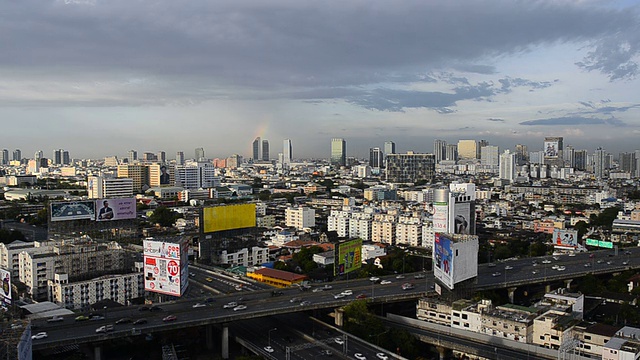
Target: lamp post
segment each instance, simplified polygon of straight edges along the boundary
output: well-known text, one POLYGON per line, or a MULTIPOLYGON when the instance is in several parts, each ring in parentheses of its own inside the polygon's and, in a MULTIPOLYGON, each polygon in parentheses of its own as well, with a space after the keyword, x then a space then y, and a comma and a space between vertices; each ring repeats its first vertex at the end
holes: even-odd
POLYGON ((271 337, 270 336, 271 332, 277 330, 277 328, 273 328, 273 329, 268 330, 268 344, 270 347, 270 341, 271 337))

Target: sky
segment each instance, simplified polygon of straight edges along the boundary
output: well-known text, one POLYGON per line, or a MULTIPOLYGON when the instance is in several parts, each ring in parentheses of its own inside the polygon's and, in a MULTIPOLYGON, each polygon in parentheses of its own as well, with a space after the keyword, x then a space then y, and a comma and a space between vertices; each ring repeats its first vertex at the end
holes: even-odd
POLYGON ((203 147, 208 158, 222 158, 236 153, 250 158, 252 141, 257 135, 270 141, 272 158, 282 151, 282 139, 291 139, 294 158, 329 158, 331 138, 345 138, 348 156, 368 157, 369 147, 383 147, 385 141, 394 141, 398 151, 433 152, 433 140, 485 139, 504 150, 523 143, 532 151, 542 150, 545 136, 564 136, 564 144, 591 151, 600 146, 614 154, 639 149, 640 121, 640 1, 587 0, 467 0, 463 1, 387 0, 311 1, 289 0, 23 0, 3 2, 0 19, 0 148, 21 149, 25 158, 42 149, 49 158, 54 149, 67 149, 73 158, 124 157, 129 149, 145 152, 165 151, 171 160, 179 150, 194 158, 194 148, 203 147))

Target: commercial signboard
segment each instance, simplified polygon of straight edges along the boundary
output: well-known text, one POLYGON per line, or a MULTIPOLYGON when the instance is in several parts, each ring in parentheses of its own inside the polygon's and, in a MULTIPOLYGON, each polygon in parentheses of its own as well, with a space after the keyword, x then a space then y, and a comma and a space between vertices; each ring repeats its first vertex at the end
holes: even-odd
POLYGON ((50 206, 51 221, 62 221, 84 219, 95 219, 95 204, 93 200, 88 200, 86 201, 64 202, 52 202, 50 206))
POLYGON ((4 269, 0 269, 0 277, 1 281, 0 292, 0 296, 3 302, 7 304, 11 304, 12 300, 11 285, 11 272, 4 269))
POLYGON ((434 271, 434 277, 442 282, 447 287, 452 290, 454 286, 453 281, 453 275, 452 241, 445 234, 436 233, 433 247, 434 271))
POLYGON ((558 157, 559 145, 559 141, 545 141, 544 144, 544 151, 545 157, 558 157))
POLYGON ((336 275, 342 275, 361 268, 362 263, 361 259, 362 245, 362 239, 355 239, 340 243, 337 247, 336 254, 334 273, 336 275))
POLYGON ((95 208, 99 210, 96 213, 96 221, 107 221, 127 219, 136 219, 136 202, 134 198, 115 198, 113 199, 100 199, 95 201, 95 208))
POLYGON ((434 232, 448 232, 448 204, 443 202, 437 202, 433 204, 434 213, 433 214, 433 226, 434 232))
POLYGON ((186 241, 182 243, 178 243, 150 240, 144 240, 143 246, 144 264, 144 272, 145 290, 153 292, 175 296, 181 296, 185 288, 187 277, 187 254, 188 250, 186 241))
POLYGON ((457 234, 475 234, 475 206, 474 204, 472 213, 472 202, 461 202, 454 204, 453 219, 453 229, 452 233, 457 234))
POLYGON ((578 236, 577 230, 567 229, 554 229, 552 236, 552 241, 555 247, 574 248, 578 246, 577 240, 578 236))
POLYGON ((240 204, 238 205, 230 205, 210 207, 204 208, 202 212, 202 225, 203 233, 208 233, 229 230, 256 227, 256 208, 255 204, 240 204))
POLYGON ((598 247, 612 249, 613 247, 613 243, 608 241, 604 241, 596 239, 592 239, 588 238, 587 240, 586 238, 586 245, 592 246, 596 246, 598 247))

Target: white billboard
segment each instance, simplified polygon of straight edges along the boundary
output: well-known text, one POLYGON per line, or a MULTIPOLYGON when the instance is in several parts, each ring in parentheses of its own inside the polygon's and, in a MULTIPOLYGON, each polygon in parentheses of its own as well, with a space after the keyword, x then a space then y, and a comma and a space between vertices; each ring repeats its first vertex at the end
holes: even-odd
POLYGON ((452 273, 453 273, 452 241, 447 235, 436 233, 433 248, 433 257, 434 277, 439 280, 448 288, 452 290, 454 286, 452 273))
POLYGON ((559 142, 557 141, 545 141, 544 144, 544 151, 545 157, 558 157, 559 153, 558 154, 559 148, 559 142))
POLYGON ((143 245, 145 290, 175 296, 181 296, 186 288, 188 278, 187 273, 187 264, 188 242, 177 243, 151 240, 145 240, 143 245))
POLYGON ((448 214, 449 212, 447 203, 438 203, 433 203, 433 226, 434 232, 441 232, 445 233, 448 232, 448 214))
POLYGON ((96 221, 108 221, 126 219, 136 219, 136 203, 135 198, 115 198, 113 199, 102 199, 96 200, 95 208, 96 209, 96 221))
POLYGON ((475 234, 475 213, 471 210, 475 211, 475 205, 472 209, 473 202, 462 202, 460 203, 455 203, 454 205, 452 223, 453 229, 452 233, 459 234, 475 234))
POLYGON ((577 248, 578 244, 577 242, 578 234, 577 230, 558 229, 554 229, 552 237, 552 241, 555 247, 570 248, 577 248))
POLYGON ((2 284, 0 292, 0 296, 2 297, 2 301, 7 304, 11 304, 12 299, 11 292, 11 273, 8 271, 4 269, 0 269, 0 277, 2 280, 2 284))

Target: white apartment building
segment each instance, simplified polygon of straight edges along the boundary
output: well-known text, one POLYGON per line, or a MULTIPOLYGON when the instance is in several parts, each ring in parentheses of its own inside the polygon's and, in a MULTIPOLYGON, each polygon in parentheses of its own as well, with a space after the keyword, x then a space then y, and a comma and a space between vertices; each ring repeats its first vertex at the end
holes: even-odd
POLYGON ((426 298, 419 299, 416 308, 416 316, 418 319, 430 322, 449 326, 451 323, 452 304, 436 297, 424 297, 426 298))
POLYGON ((350 212, 344 211, 332 210, 330 214, 327 219, 328 231, 336 231, 339 237, 348 237, 349 235, 350 212))
POLYGON ((371 241, 371 228, 372 214, 368 213, 359 213, 352 213, 349 222, 349 238, 360 238, 366 241, 371 241))
POLYGON ((398 222, 396 226, 396 244, 406 244, 415 247, 422 246, 422 224, 420 219, 415 217, 410 217, 402 216, 398 218, 398 222))
POLYGON ((315 209, 306 207, 299 207, 295 208, 289 207, 285 209, 285 225, 289 227, 293 227, 299 230, 306 228, 311 228, 315 227, 315 209))
POLYGON ((573 326, 577 325, 581 321, 573 318, 565 312, 554 310, 549 310, 536 318, 533 325, 532 344, 554 349, 558 349, 564 340, 565 339, 571 336, 573 326))
POLYGON ((432 249, 435 239, 435 231, 431 222, 428 224, 424 224, 422 227, 422 246, 429 249, 432 249))
POLYGON ((486 334, 525 343, 531 342, 533 323, 537 313, 527 308, 510 305, 505 305, 494 308, 488 308, 483 311, 481 320, 482 324, 480 332, 486 334))
POLYGON ((11 272, 12 278, 17 278, 19 275, 19 254, 24 251, 33 255, 37 254, 50 252, 53 251, 53 247, 49 245, 43 245, 38 242, 25 242, 17 240, 8 244, 0 243, 0 267, 11 272))
POLYGON ((375 242, 379 242, 388 244, 395 245, 396 241, 396 216, 392 215, 382 214, 376 214, 372 221, 371 240, 375 242))
POLYGON ((228 253, 227 250, 223 250, 218 257, 217 263, 226 264, 233 266, 244 266, 246 267, 265 263, 269 261, 269 248, 263 248, 254 246, 250 249, 244 248, 236 252, 228 253))
POLYGON ((640 356, 640 329, 633 327, 625 326, 616 333, 616 335, 612 338, 603 346, 602 355, 602 360, 637 360, 640 356))
POLYGON ((216 168, 211 163, 199 162, 190 162, 184 165, 175 165, 175 178, 176 184, 188 189, 213 188, 221 185, 221 179, 216 174, 216 168))
POLYGON ((452 307, 451 318, 451 327, 479 333, 482 331, 482 313, 493 306, 491 300, 484 299, 477 303, 468 304, 469 301, 460 302, 459 304, 454 303, 452 307))
POLYGON ((271 236, 270 241, 273 246, 282 247, 287 243, 292 241, 299 240, 299 236, 294 233, 289 232, 289 231, 284 230, 279 232, 275 235, 271 236))
POLYGON ((88 176, 87 185, 88 198, 92 199, 115 198, 122 198, 133 197, 133 188, 134 186, 132 178, 109 178, 102 176, 88 176))

